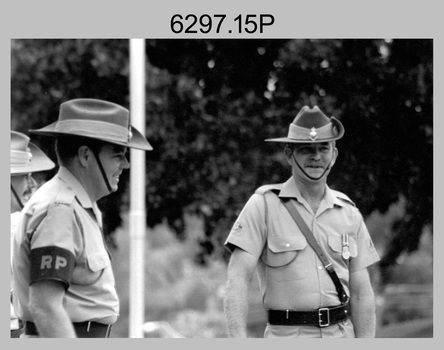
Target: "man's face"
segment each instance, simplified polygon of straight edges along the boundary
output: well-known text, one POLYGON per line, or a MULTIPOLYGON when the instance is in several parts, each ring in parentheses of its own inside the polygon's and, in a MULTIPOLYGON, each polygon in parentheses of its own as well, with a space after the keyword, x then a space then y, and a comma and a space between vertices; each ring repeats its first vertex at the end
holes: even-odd
MULTIPOLYGON (((11 184, 16 192, 19 198, 23 205, 27 202, 32 195, 36 188, 36 182, 30 173, 27 174, 11 176, 11 184)), ((11 213, 13 212, 20 211, 21 209, 20 205, 13 194, 11 194, 11 213)))
MULTIPOLYGON (((122 146, 114 145, 110 144, 102 147, 99 153, 99 157, 106 175, 108 181, 110 185, 113 193, 118 189, 119 178, 123 170, 129 168, 129 163, 126 157, 127 152, 127 148, 122 146)), ((100 187, 103 187, 107 193, 109 192, 103 179, 99 169, 97 173, 100 180, 97 182, 101 184, 100 187)))
MULTIPOLYGON (((336 160, 337 156, 337 150, 332 142, 325 142, 321 143, 306 143, 296 144, 294 148, 293 155, 289 154, 290 158, 298 162, 299 166, 303 169, 306 174, 313 178, 317 178, 321 177, 328 167, 332 167, 336 160)), ((295 166, 293 171, 300 172, 299 168, 295 166)))

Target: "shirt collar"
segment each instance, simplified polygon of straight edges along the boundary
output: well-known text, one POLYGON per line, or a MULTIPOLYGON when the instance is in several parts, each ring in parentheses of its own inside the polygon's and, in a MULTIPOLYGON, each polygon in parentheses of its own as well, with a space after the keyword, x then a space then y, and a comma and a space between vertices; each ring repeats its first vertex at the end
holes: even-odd
POLYGON ((331 190, 326 184, 326 190, 325 194, 324 199, 330 207, 334 207, 332 206, 336 205, 343 207, 344 206, 344 202, 343 202, 335 195, 333 190, 331 190))
MULTIPOLYGON (((293 177, 290 177, 282 186, 282 188, 279 194, 279 197, 283 197, 296 198, 300 203, 302 196, 299 189, 297 186, 295 181, 293 177)), ((328 207, 333 207, 334 205, 338 205, 342 207, 345 204, 337 198, 332 190, 326 185, 325 193, 323 200, 327 203, 328 207)))
POLYGON ((76 197, 80 203, 84 208, 95 208, 89 197, 85 189, 78 180, 66 167, 60 166, 57 176, 67 185, 69 189, 73 191, 76 197))
POLYGON ((282 197, 295 198, 299 200, 302 197, 300 192, 293 177, 290 177, 282 186, 282 188, 279 194, 279 197, 282 197))

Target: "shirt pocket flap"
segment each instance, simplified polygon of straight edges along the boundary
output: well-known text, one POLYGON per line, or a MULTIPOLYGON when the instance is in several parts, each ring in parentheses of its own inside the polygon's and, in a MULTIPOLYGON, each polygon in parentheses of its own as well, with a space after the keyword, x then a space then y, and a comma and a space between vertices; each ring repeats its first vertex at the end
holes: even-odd
POLYGON ((267 246, 264 251, 261 257, 261 261, 266 265, 270 267, 282 267, 288 265, 294 261, 297 257, 300 251, 306 247, 307 243, 305 237, 297 236, 291 236, 279 237, 273 236, 267 238, 267 246))
POLYGON ((88 265, 91 271, 96 272, 102 270, 108 266, 110 265, 110 259, 106 251, 102 251, 104 252, 97 252, 93 253, 88 256, 88 265))
POLYGON ((279 253, 291 251, 296 251, 301 250, 305 248, 307 244, 306 238, 302 236, 290 236, 280 237, 272 236, 267 239, 269 249, 274 253, 279 253))
MULTIPOLYGON (((342 237, 334 236, 329 236, 328 238, 328 242, 331 249, 336 252, 342 254, 342 237)), ((357 244, 354 238, 349 236, 349 247, 350 256, 352 257, 356 257, 357 255, 357 244)))

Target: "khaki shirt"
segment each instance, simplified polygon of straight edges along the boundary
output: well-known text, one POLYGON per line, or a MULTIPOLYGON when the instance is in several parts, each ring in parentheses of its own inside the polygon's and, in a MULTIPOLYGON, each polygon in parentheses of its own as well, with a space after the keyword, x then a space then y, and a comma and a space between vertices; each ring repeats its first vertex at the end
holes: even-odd
MULTIPOLYGON (((10 233, 10 270, 11 274, 10 279, 10 288, 12 294, 12 264, 13 258, 12 243, 16 229, 17 223, 20 213, 21 212, 15 212, 10 215, 10 224, 11 228, 10 233)), ((18 317, 16 315, 14 311, 12 301, 10 301, 10 329, 12 330, 16 330, 20 328, 18 317)))
POLYGON ((74 176, 65 167, 60 167, 58 174, 39 189, 28 202, 22 211, 15 236, 13 247, 14 252, 13 271, 14 307, 18 316, 24 321, 33 321, 28 306, 28 289, 30 284, 42 280, 56 280, 65 284, 64 306, 73 322, 94 321, 109 324, 116 322, 119 312, 119 303, 110 258, 103 239, 101 214, 96 203, 91 202, 85 190, 74 176))
MULTIPOLYGON (((246 251, 259 259, 257 272, 264 306, 267 309, 276 309, 308 311, 341 304, 337 292, 331 278, 318 257, 278 196, 270 189, 280 189, 279 196, 294 198, 290 201, 294 204, 328 258, 332 263, 348 295, 350 295, 349 286, 349 273, 363 269, 379 260, 378 256, 361 214, 350 199, 342 193, 331 190, 327 185, 324 198, 315 214, 301 195, 293 178, 283 184, 263 186, 256 191, 246 204, 235 223, 225 243, 226 247, 231 250, 236 246, 246 251), (348 234, 350 258, 345 260, 342 256, 342 234, 348 234)), ((273 337, 273 330, 280 330, 276 333, 293 332, 290 328, 297 328, 299 332, 302 327, 269 326, 266 333, 273 337)), ((339 332, 346 333, 339 325, 333 325, 339 332)), ((315 332, 321 332, 316 326, 315 332)), ((322 332, 328 331, 323 327, 322 332)))

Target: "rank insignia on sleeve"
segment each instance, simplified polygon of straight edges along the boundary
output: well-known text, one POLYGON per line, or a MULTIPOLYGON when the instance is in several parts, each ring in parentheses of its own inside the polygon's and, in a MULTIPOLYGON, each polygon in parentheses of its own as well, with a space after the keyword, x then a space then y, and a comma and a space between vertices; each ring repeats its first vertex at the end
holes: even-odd
POLYGON ((235 223, 234 228, 234 230, 241 230, 243 227, 241 223, 240 222, 236 222, 238 223, 235 223))

